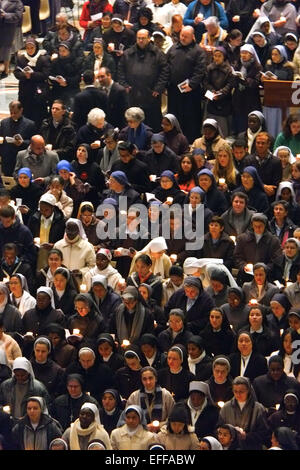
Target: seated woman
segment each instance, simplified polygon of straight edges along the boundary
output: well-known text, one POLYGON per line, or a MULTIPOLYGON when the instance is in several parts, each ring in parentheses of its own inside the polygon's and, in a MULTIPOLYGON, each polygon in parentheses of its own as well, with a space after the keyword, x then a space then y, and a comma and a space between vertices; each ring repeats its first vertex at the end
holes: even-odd
POLYGON ((245 300, 245 296, 244 292, 241 287, 230 287, 228 291, 227 303, 223 304, 222 308, 233 331, 236 333, 244 326, 248 323, 247 322, 249 311, 249 307, 245 300))
POLYGON ((94 37, 92 41, 92 50, 84 59, 83 70, 90 70, 94 71, 95 78, 97 78, 100 68, 105 67, 109 69, 114 79, 116 75, 116 67, 115 62, 111 55, 106 50, 106 45, 101 37, 94 37))
POLYGON ((273 449, 278 450, 283 450, 294 451, 299 450, 299 445, 296 434, 293 430, 286 427, 280 425, 280 427, 279 427, 272 432, 272 435, 271 440, 272 446, 269 450, 273 449))
POLYGON ((215 180, 218 185, 218 189, 223 192, 229 203, 231 194, 240 184, 240 177, 239 173, 234 165, 232 149, 229 145, 223 145, 225 146, 220 146, 217 152, 215 161, 213 169, 213 173, 215 180))
POLYGON ((119 199, 121 196, 127 198, 127 207, 130 208, 130 206, 136 203, 140 203, 141 202, 140 198, 140 194, 132 188, 131 184, 130 184, 126 175, 123 171, 113 171, 110 175, 108 182, 108 190, 102 195, 106 198, 111 198, 115 200, 119 207, 119 199))
POLYGON ((287 202, 288 204, 288 216, 292 221, 295 224, 297 224, 300 216, 300 208, 298 204, 297 205, 296 196, 293 187, 293 183, 290 181, 283 181, 279 183, 279 184, 276 195, 276 201, 279 200, 283 200, 287 202))
POLYGON ((144 248, 133 257, 130 269, 130 273, 134 272, 136 259, 138 258, 140 254, 148 254, 152 261, 152 265, 151 270, 154 275, 159 275, 163 280, 169 276, 169 271, 172 265, 172 263, 169 257, 166 253, 166 251, 168 248, 165 239, 162 237, 156 237, 151 240, 144 248))
POLYGON ((65 369, 68 365, 73 363, 77 358, 77 351, 75 347, 70 344, 66 340, 66 334, 65 329, 61 326, 54 323, 53 324, 49 324, 46 330, 47 336, 51 342, 51 358, 61 367, 65 369))
POLYGON ((224 220, 219 216, 215 215, 211 217, 208 228, 208 232, 204 236, 203 246, 200 251, 198 255, 199 258, 215 258, 222 259, 224 264, 230 271, 234 264, 234 259, 233 255, 234 249, 234 242, 224 230, 224 220))
POLYGON ((113 129, 108 129, 104 136, 104 140, 105 146, 99 150, 96 161, 99 165, 102 172, 105 176, 108 176, 111 170, 113 163, 119 159, 120 157, 118 150, 119 132, 119 128, 113 129))
POLYGON ((280 334, 280 330, 284 330, 289 327, 288 317, 288 313, 291 307, 291 305, 285 293, 276 293, 272 298, 270 302, 271 312, 267 316, 267 321, 269 326, 274 332, 278 338, 280 334))
POLYGON ((295 156, 299 153, 300 149, 300 137, 299 128, 300 118, 298 114, 291 113, 284 122, 282 127, 282 131, 278 134, 275 141, 273 150, 280 146, 287 146, 295 156))
POLYGON ((197 166, 193 155, 186 154, 188 155, 183 155, 180 161, 179 171, 175 176, 179 187, 181 191, 185 192, 186 194, 190 192, 197 184, 197 177, 196 179, 197 171, 197 166))
POLYGON ((166 355, 161 351, 157 337, 152 334, 146 333, 139 339, 139 345, 141 352, 141 363, 143 367, 150 366, 158 370, 166 367, 166 355))
POLYGON ((33 351, 33 356, 31 360, 32 368, 36 379, 43 383, 47 390, 51 398, 56 397, 59 393, 58 391, 62 381, 64 371, 57 363, 52 360, 50 356, 51 352, 51 343, 49 339, 41 336, 34 342, 33 351))
POLYGON ((189 395, 189 383, 193 380, 195 380, 195 375, 189 371, 188 366, 186 348, 180 344, 176 344, 169 349, 167 356, 167 361, 168 367, 158 371, 158 381, 161 387, 166 388, 172 395, 176 403, 177 402, 183 399, 187 399, 189 395))
POLYGON ((9 287, 11 292, 10 297, 11 303, 20 311, 22 318, 25 312, 30 309, 35 307, 36 303, 36 299, 29 294, 27 282, 25 277, 21 273, 17 273, 10 277, 9 283, 9 287))
POLYGON ((254 341, 251 334, 244 331, 240 331, 237 335, 237 352, 233 352, 229 357, 230 362, 231 366, 231 374, 233 378, 240 376, 247 377, 252 382, 257 377, 266 373, 267 373, 267 362, 265 357, 255 351, 254 346, 254 341))
POLYGON ((166 353, 174 344, 182 344, 186 347, 189 340, 192 336, 192 333, 186 329, 185 318, 184 311, 178 308, 170 309, 168 320, 169 327, 158 335, 158 339, 159 345, 161 350, 166 353))
POLYGON ((94 276, 99 275, 105 276, 107 281, 107 286, 111 287, 115 292, 120 293, 120 283, 123 284, 124 280, 119 272, 113 267, 111 263, 112 257, 111 251, 105 248, 100 248, 96 253, 96 266, 90 270, 86 273, 83 279, 83 283, 87 285, 87 291, 89 291, 91 287, 91 281, 94 276))
POLYGON ((203 436, 199 441, 199 450, 207 450, 211 451, 223 450, 221 443, 214 437, 212 436, 203 436))
POLYGON ((279 339, 275 332, 268 328, 265 314, 264 307, 260 305, 250 307, 249 313, 248 324, 239 331, 245 331, 250 333, 252 337, 253 341, 253 345, 256 352, 264 356, 268 356, 274 351, 278 348, 279 343, 279 339))
POLYGON ((281 283, 292 282, 297 282, 297 274, 299 270, 300 264, 300 243, 297 239, 292 237, 293 238, 287 238, 284 244, 283 249, 283 253, 281 265, 279 268, 278 277, 281 283))
MULTIPOLYGON (((101 245, 101 241, 98 237, 99 230, 100 226, 105 224, 96 218, 95 212, 93 204, 89 201, 84 201, 80 204, 78 212, 77 217, 81 222, 86 235, 89 242, 94 246, 95 252, 97 252, 101 245)), ((97 268, 92 268, 95 269, 97 268)))
POLYGON ((140 388, 141 382, 140 372, 142 368, 141 362, 142 358, 140 350, 138 346, 133 344, 126 347, 124 354, 124 358, 125 366, 118 369, 115 375, 116 387, 122 397, 127 400, 130 395, 136 390, 140 388))
POLYGON ((64 181, 63 188, 67 196, 73 200, 73 211, 72 215, 77 214, 78 209, 81 202, 85 199, 85 195, 89 192, 89 186, 84 185, 84 183, 76 176, 74 171, 70 163, 66 160, 61 160, 57 165, 56 169, 59 174, 64 181))
MULTIPOLYGON (((53 279, 54 273, 58 267, 65 267, 63 264, 63 256, 61 251, 56 249, 51 249, 48 254, 48 265, 43 268, 37 273, 36 280, 36 288, 40 287, 44 285, 47 287, 51 287, 53 284, 53 279)), ((71 276, 71 282, 75 288, 76 281, 71 276)))
POLYGON ((201 337, 204 343, 206 353, 210 355, 214 356, 222 354, 228 355, 232 352, 235 336, 231 329, 227 319, 221 308, 215 308, 210 311, 209 323, 201 333, 201 337))
POLYGON ((269 205, 268 198, 264 190, 264 187, 255 167, 249 166, 245 167, 241 176, 241 186, 237 190, 247 194, 248 198, 248 208, 258 212, 267 213, 269 209, 269 205))
POLYGON ((250 38, 246 41, 253 46, 258 56, 260 62, 263 68, 265 68, 266 63, 268 60, 270 56, 271 49, 271 45, 270 44, 263 33, 259 31, 255 31, 249 35, 248 38, 250 38))
MULTIPOLYGON (((9 379, 13 376, 12 375, 11 365, 8 361, 5 350, 1 349, 0 350, 0 385, 5 381, 8 379, 9 379)), ((22 356, 21 352, 20 355, 17 357, 21 357, 22 356)))
POLYGON ((70 218, 66 223, 65 233, 64 238, 56 242, 53 248, 58 249, 62 252, 65 266, 76 275, 84 274, 91 268, 95 266, 95 254, 93 245, 88 242, 82 224, 78 219, 70 218))
MULTIPOLYGON (((285 146, 278 146, 274 152, 273 150, 273 155, 281 160, 282 172, 282 178, 283 182, 288 181, 292 178, 292 165, 296 160, 296 159, 289 148, 285 146)), ((281 182, 278 187, 277 194, 279 189, 279 188, 282 183, 282 182, 281 182)))
POLYGON ((161 173, 160 178, 160 186, 154 189, 153 193, 157 199, 163 203, 168 204, 166 205, 172 206, 172 204, 178 204, 182 205, 184 201, 185 197, 184 193, 179 187, 173 172, 169 170, 166 170, 161 173))
POLYGON ((155 335, 158 336, 160 332, 166 329, 166 321, 164 313, 163 308, 158 305, 157 304, 156 300, 152 298, 152 287, 146 283, 142 283, 138 288, 139 293, 142 297, 142 301, 145 305, 151 312, 154 319, 154 323, 155 335))
POLYGON ((107 450, 111 450, 112 449, 108 434, 100 422, 99 411, 97 407, 94 403, 89 403, 85 402, 82 406, 79 413, 79 417, 71 423, 71 426, 65 430, 62 437, 67 443, 70 450, 87 450, 90 441, 96 439, 100 439, 104 444, 107 450))
POLYGON ((221 216, 226 210, 228 206, 227 200, 222 192, 218 190, 216 181, 211 170, 206 169, 202 169, 197 175, 198 181, 200 187, 206 194, 206 206, 216 215, 221 216))
POLYGON ((126 405, 139 405, 143 411, 144 409, 147 425, 147 429, 152 432, 157 432, 165 423, 171 412, 174 405, 174 401, 171 394, 165 388, 161 388, 158 382, 157 371, 152 367, 147 366, 140 370, 142 386, 137 390, 131 394, 127 400, 126 405), (154 420, 159 421, 159 426, 155 426, 153 423, 154 420))
POLYGON ((64 189, 63 190, 65 181, 60 175, 52 176, 49 186, 48 192, 56 197, 56 206, 61 210, 64 215, 65 219, 71 218, 73 211, 73 199, 67 195, 64 189))
POLYGON ((226 303, 228 297, 229 283, 228 276, 222 270, 215 269, 211 272, 210 277, 209 286, 205 290, 211 297, 214 300, 216 307, 220 307, 226 303))
POLYGON ((212 374, 206 382, 209 386, 211 396, 214 403, 225 402, 231 399, 233 395, 232 388, 232 378, 230 374, 230 370, 231 368, 230 363, 227 357, 221 355, 215 357, 212 364, 212 374))
POLYGON ((283 361, 283 369, 285 373, 288 377, 295 377, 299 382, 299 365, 293 363, 292 358, 293 350, 292 343, 294 339, 295 334, 293 328, 286 328, 282 333, 280 337, 279 346, 279 350, 275 351, 271 354, 271 358, 273 355, 277 355, 281 357, 283 361))
POLYGON ((300 163, 297 159, 297 161, 293 163, 292 168, 292 176, 291 181, 293 185, 294 192, 295 192, 296 201, 299 205, 300 201, 300 163))
POLYGON ((255 299, 259 303, 263 305, 269 306, 272 298, 279 291, 278 287, 268 281, 268 270, 267 266, 263 263, 256 263, 253 267, 253 274, 254 274, 252 282, 245 282, 242 287, 245 295, 245 302, 248 303, 251 299, 255 299))
POLYGON ((114 373, 119 369, 124 366, 124 357, 117 352, 117 347, 114 341, 112 336, 108 333, 103 333, 98 336, 96 343, 98 354, 99 363, 103 363, 107 365, 114 373))
POLYGON ((103 393, 101 401, 102 408, 101 406, 100 411, 100 420, 108 434, 110 435, 113 430, 116 429, 120 416, 122 412, 123 408, 120 396, 117 390, 112 388, 110 389, 106 389, 103 393))
POLYGON ((300 412, 299 401, 299 393, 295 389, 291 389, 286 391, 281 402, 279 410, 271 414, 268 418, 268 423, 271 430, 273 432, 277 429, 282 426, 287 427, 297 433, 297 440, 299 441, 300 428, 299 423, 300 412))
POLYGON ((0 309, 1 317, 3 324, 3 328, 6 333, 21 333, 22 329, 22 319, 21 315, 19 311, 15 306, 11 305, 10 296, 10 291, 5 283, 1 282, 0 285, 0 309))
POLYGON ((233 380, 233 391, 234 397, 221 408, 220 412, 218 425, 229 424, 238 428, 238 435, 239 447, 244 450, 250 449, 253 450, 261 450, 263 445, 269 442, 270 435, 265 408, 255 399, 255 395, 248 378, 239 376, 233 380))
POLYGON ((293 237, 294 230, 296 229, 296 225, 289 219, 288 215, 289 205, 287 201, 279 200, 272 203, 272 207, 274 215, 269 223, 270 230, 272 234, 278 237, 281 243, 282 249, 287 239, 293 237))
POLYGON ((68 327, 71 332, 75 329, 79 329, 80 333, 83 337, 83 343, 84 343, 93 347, 99 334, 103 333, 105 330, 105 323, 102 315, 92 298, 89 294, 77 294, 74 300, 74 303, 76 311, 74 315, 70 316, 68 320, 68 327))
POLYGON ((43 398, 39 396, 32 396, 26 399, 26 415, 20 419, 18 423, 13 427, 12 433, 13 439, 19 450, 48 450, 50 444, 53 439, 58 438, 62 436, 62 430, 57 421, 49 415, 47 407, 43 398))
POLYGON ((161 126, 163 130, 161 133, 164 137, 165 144, 173 151, 176 155, 181 156, 188 152, 189 148, 189 144, 187 139, 182 132, 180 125, 175 115, 168 113, 163 116, 161 126))
POLYGON ((69 270, 65 268, 61 267, 55 270, 53 278, 53 283, 52 287, 54 298, 55 308, 62 310, 65 315, 67 319, 74 313, 74 299, 78 292, 74 287, 74 285, 71 281, 71 275, 69 270))
POLYGON ((202 211, 202 205, 204 205, 204 233, 207 233, 209 224, 214 213, 206 206, 206 195, 205 191, 198 186, 191 189, 184 203, 189 205, 188 210, 191 217, 191 222, 189 217, 185 222, 192 225, 192 230, 195 230, 198 222, 197 219, 197 208, 198 210, 199 217, 201 217, 200 211, 202 211))
POLYGON ((217 429, 217 438, 221 444, 223 449, 221 450, 239 450, 238 443, 238 433, 235 427, 229 424, 222 424, 224 425, 220 425, 217 429))
POLYGON ((152 432, 148 431, 144 412, 138 405, 129 405, 122 413, 117 428, 112 431, 111 436, 112 450, 147 450, 152 443, 156 442, 155 436, 152 432))
POLYGON ((212 357, 206 352, 205 347, 204 340, 199 336, 194 335, 190 337, 187 343, 188 359, 188 366, 191 373, 195 375, 196 379, 194 380, 202 381, 206 380, 210 377, 211 373, 212 361, 212 357))
POLYGON ((21 211, 24 224, 27 225, 30 217, 38 208, 38 203, 43 193, 43 190, 41 186, 33 181, 31 169, 27 168, 21 168, 18 172, 17 183, 10 191, 11 198, 15 201, 18 198, 22 200, 21 207, 19 207, 20 212, 21 211))
POLYGON ((128 141, 136 146, 139 151, 145 151, 151 149, 151 138, 153 134, 152 129, 148 126, 143 123, 145 116, 144 112, 141 108, 137 107, 131 107, 126 110, 125 115, 128 125, 120 131, 119 140, 128 141))
POLYGON ((189 426, 190 422, 190 419, 188 411, 184 404, 179 403, 174 406, 170 415, 169 415, 167 423, 157 435, 157 439, 159 443, 165 446, 166 450, 199 450, 199 444, 198 439, 196 434, 190 430, 189 426))
POLYGON ((214 119, 205 119, 202 126, 202 133, 203 133, 202 137, 198 138, 193 142, 192 146, 192 150, 199 148, 205 151, 205 154, 208 160, 214 160, 216 156, 218 150, 220 146, 226 144, 226 140, 221 137, 220 133, 220 129, 216 120, 214 119))
POLYGON ((135 267, 136 271, 132 272, 127 279, 126 284, 129 286, 135 286, 137 289, 142 283, 150 286, 152 290, 151 298, 156 301, 157 305, 161 305, 162 297, 162 284, 161 280, 159 276, 153 274, 152 269, 152 261, 149 255, 145 254, 141 254, 135 258, 135 267))
POLYGON ((85 186, 89 185, 89 190, 86 194, 86 199, 93 203, 96 208, 99 201, 99 196, 105 188, 105 181, 104 176, 99 166, 96 162, 92 160, 92 156, 91 153, 92 147, 85 143, 80 143, 77 148, 75 158, 71 163, 76 176, 83 182, 85 186))
POLYGON ((92 298, 101 312, 105 322, 107 332, 111 318, 115 313, 118 307, 122 302, 120 295, 115 292, 107 283, 107 279, 105 275, 96 274, 91 280, 91 285, 90 294, 92 298))

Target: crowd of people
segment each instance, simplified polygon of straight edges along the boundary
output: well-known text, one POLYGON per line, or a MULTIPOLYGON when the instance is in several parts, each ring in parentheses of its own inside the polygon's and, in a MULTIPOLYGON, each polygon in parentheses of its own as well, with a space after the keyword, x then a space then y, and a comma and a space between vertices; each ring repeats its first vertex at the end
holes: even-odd
POLYGON ((300 2, 281 0, 230 0, 221 4, 213 0, 195 0, 190 3, 135 0, 87 0, 82 7, 78 29, 60 9, 61 3, 52 0, 50 21, 40 23, 36 10, 41 2, 31 3, 32 31, 19 45, 23 6, 21 0, 0 1, 0 70, 2 79, 9 73, 10 61, 19 84, 18 99, 9 102, 9 116, 0 122, 0 149, 2 176, 15 181, 8 190, 0 180, 0 448, 21 450, 255 450, 270 449, 295 450, 300 448, 300 368, 297 347, 300 331, 300 115, 292 110, 283 122, 282 109, 261 105, 265 81, 299 79, 300 2))

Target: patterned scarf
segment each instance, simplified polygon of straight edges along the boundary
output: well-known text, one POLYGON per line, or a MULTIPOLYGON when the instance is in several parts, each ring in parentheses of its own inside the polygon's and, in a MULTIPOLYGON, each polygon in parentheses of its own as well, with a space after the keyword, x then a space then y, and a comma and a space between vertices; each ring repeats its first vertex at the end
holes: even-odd
POLYGON ((162 421, 162 388, 157 385, 154 392, 153 397, 150 404, 149 397, 149 393, 145 392, 144 388, 140 389, 140 404, 141 408, 145 411, 145 416, 148 424, 154 420, 162 421))

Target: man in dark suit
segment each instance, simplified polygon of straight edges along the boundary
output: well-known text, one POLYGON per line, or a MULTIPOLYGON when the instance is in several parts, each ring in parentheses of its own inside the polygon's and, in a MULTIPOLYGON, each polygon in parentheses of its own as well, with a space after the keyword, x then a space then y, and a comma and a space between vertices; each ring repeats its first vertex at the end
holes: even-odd
POLYGON ((82 92, 77 93, 74 99, 73 112, 72 119, 78 129, 82 126, 86 124, 87 120, 87 116, 90 110, 96 107, 102 109, 107 115, 107 102, 108 100, 106 94, 94 86, 95 78, 93 70, 86 70, 83 74, 83 80, 85 84, 85 88, 82 92))
POLYGON ((125 110, 129 108, 128 97, 125 88, 118 83, 112 80, 112 76, 110 70, 106 67, 101 67, 98 74, 98 79, 100 84, 107 94, 108 100, 107 118, 110 123, 116 127, 120 129, 124 128, 127 124, 125 118, 125 110))
POLYGON ((23 109, 22 104, 18 101, 12 101, 9 105, 10 117, 3 119, 0 124, 0 154, 2 158, 2 173, 6 176, 12 176, 16 161, 16 157, 18 152, 27 148, 30 143, 30 139, 36 132, 35 123, 29 119, 25 118, 23 115, 23 109), (11 143, 7 141, 6 137, 14 138, 12 137, 17 136, 11 143), (16 138, 19 134, 23 139, 16 138))

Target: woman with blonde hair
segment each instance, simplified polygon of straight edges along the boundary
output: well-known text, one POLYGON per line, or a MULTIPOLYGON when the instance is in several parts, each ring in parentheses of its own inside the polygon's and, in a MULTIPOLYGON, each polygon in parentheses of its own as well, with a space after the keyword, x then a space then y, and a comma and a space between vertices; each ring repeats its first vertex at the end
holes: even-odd
POLYGON ((231 192, 238 187, 240 183, 240 179, 239 174, 234 165, 233 159, 233 155, 232 150, 230 146, 225 144, 218 149, 213 169, 213 174, 218 185, 218 189, 224 192, 231 192))

